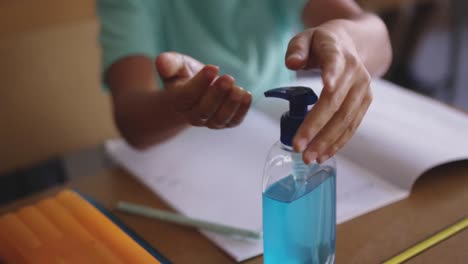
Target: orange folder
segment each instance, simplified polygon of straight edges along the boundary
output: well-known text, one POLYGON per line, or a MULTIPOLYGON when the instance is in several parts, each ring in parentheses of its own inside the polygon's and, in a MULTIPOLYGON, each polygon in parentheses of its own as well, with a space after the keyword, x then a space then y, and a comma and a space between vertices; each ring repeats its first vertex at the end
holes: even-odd
POLYGON ((0 262, 24 264, 54 264, 64 263, 68 264, 97 263, 111 264, 140 263, 157 264, 161 263, 154 255, 150 253, 104 214, 80 195, 70 190, 65 190, 53 197, 42 200, 35 204, 21 208, 15 212, 0 216, 0 262))

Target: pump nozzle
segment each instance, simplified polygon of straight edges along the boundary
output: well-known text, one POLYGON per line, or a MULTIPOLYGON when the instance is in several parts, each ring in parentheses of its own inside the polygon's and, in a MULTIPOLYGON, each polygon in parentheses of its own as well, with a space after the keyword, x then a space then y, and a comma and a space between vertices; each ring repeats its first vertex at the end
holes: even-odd
POLYGON ((292 146, 292 139, 296 133, 299 127, 305 118, 308 108, 307 110, 308 105, 312 105, 317 101, 318 97, 311 88, 300 86, 294 86, 290 87, 284 87, 272 89, 264 93, 266 97, 272 97, 281 98, 289 101, 289 111, 283 114, 281 118, 281 142, 286 145, 292 146))
POLYGON ((272 97, 281 98, 290 101, 289 108, 289 114, 294 117, 299 117, 307 115, 307 106, 313 104, 317 101, 318 97, 311 88, 300 86, 293 87, 284 87, 272 89, 264 93, 266 97, 272 97))

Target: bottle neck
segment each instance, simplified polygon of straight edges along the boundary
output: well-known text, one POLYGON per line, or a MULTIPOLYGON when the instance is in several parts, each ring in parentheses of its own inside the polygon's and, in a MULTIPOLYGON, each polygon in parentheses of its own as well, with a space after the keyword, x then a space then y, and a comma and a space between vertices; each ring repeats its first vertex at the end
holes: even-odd
POLYGON ((292 146, 287 145, 283 143, 280 141, 281 147, 283 150, 290 152, 295 152, 292 146))

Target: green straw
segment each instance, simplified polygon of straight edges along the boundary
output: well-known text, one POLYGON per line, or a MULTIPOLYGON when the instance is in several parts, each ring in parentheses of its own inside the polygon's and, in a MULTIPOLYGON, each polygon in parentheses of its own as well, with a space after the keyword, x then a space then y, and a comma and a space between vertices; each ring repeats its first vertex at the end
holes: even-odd
POLYGON ((202 220, 196 219, 178 214, 152 208, 123 201, 118 201, 117 208, 122 211, 131 214, 143 216, 150 218, 161 220, 167 222, 180 224, 180 225, 193 227, 226 235, 237 236, 245 237, 255 239, 262 239, 262 233, 260 232, 224 225, 206 221, 202 220))

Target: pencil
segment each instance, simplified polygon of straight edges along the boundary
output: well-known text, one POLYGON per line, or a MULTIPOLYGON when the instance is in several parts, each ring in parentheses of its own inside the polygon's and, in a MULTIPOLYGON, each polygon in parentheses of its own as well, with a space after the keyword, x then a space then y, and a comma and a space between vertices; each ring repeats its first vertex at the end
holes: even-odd
POLYGON ((227 235, 231 235, 245 237, 255 239, 262 239, 262 233, 260 232, 244 229, 220 224, 197 219, 185 216, 156 209, 127 202, 121 201, 117 205, 118 209, 124 212, 136 215, 139 215, 164 221, 197 228, 203 229, 205 230, 227 235))
POLYGON ((452 236, 468 227, 468 217, 465 218, 458 222, 441 231, 430 237, 420 242, 401 253, 384 262, 384 264, 397 264, 402 263, 419 254, 433 246, 452 236))

